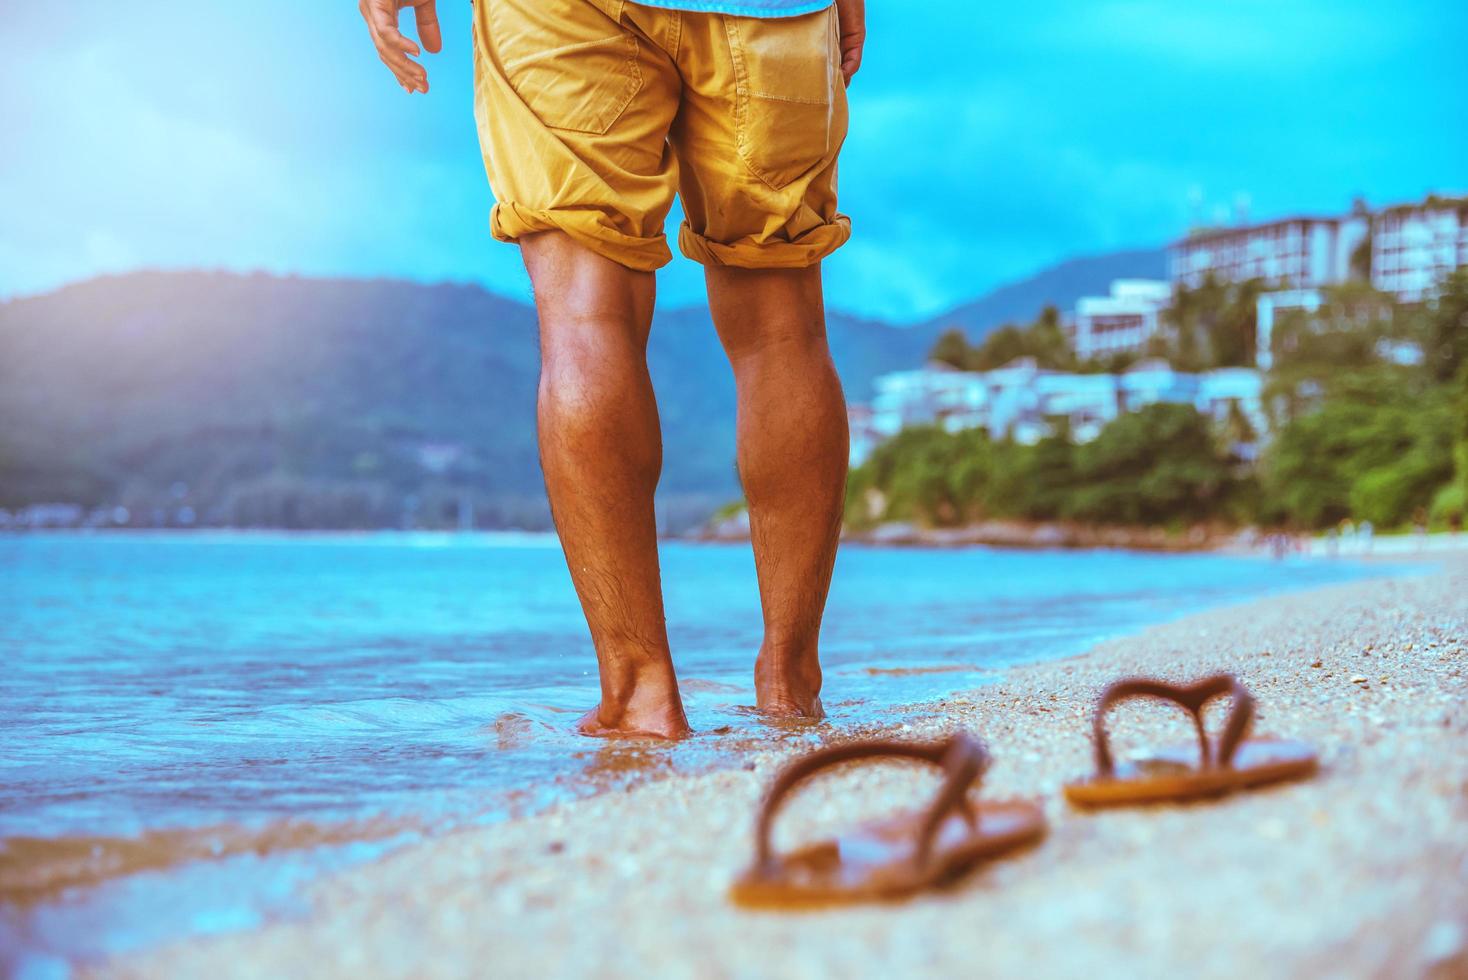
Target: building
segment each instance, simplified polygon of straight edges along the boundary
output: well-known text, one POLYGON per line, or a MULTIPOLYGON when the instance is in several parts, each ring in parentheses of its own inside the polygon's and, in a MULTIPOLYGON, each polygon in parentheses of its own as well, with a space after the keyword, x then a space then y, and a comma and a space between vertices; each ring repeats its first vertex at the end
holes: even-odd
POLYGON ((875 383, 877 393, 871 405, 871 414, 862 421, 881 437, 890 436, 904 428, 919 425, 939 425, 950 431, 982 426, 987 417, 986 407, 987 391, 972 380, 979 375, 962 371, 943 362, 930 362, 922 368, 879 375, 875 383))
POLYGON ((1421 202, 1396 205, 1370 213, 1362 205, 1345 217, 1300 216, 1254 225, 1208 229, 1193 232, 1169 247, 1171 283, 1196 288, 1210 276, 1225 283, 1261 279, 1278 288, 1292 291, 1318 289, 1343 282, 1357 275, 1365 278, 1365 268, 1355 269, 1353 259, 1363 244, 1369 247, 1371 262, 1370 278, 1374 287, 1407 303, 1430 299, 1445 277, 1468 264, 1468 197, 1428 197, 1421 202))
POLYGON ((1272 369, 1274 358, 1274 328, 1278 312, 1297 310, 1314 315, 1320 308, 1324 299, 1318 289, 1302 290, 1283 290, 1259 294, 1256 303, 1256 362, 1258 369, 1266 371, 1272 369))
POLYGON ((1468 198, 1429 198, 1420 203, 1394 206, 1378 212, 1373 221, 1371 278, 1373 286, 1406 302, 1419 302, 1432 296, 1445 278, 1458 268, 1468 266, 1468 198))
POLYGON ((1172 286, 1163 281, 1126 279, 1113 281, 1109 295, 1104 297, 1084 297, 1078 300, 1073 318, 1067 329, 1073 351, 1083 360, 1108 357, 1116 354, 1141 352, 1161 328, 1161 314, 1171 300, 1172 286))
POLYGON ((896 372, 876 378, 878 393, 871 406, 851 406, 852 464, 859 465, 880 442, 911 426, 938 425, 949 431, 982 428, 992 436, 1031 445, 1063 428, 1078 442, 1089 442, 1119 415, 1159 403, 1189 404, 1221 424, 1235 417, 1242 419, 1257 437, 1266 431, 1267 421, 1262 405, 1263 375, 1251 369, 1235 368, 1192 374, 1175 371, 1163 360, 1144 360, 1121 374, 1079 374, 1042 369, 1030 358, 1021 358, 989 372, 965 372, 937 363, 915 371, 896 372))
POLYGON ((1352 255, 1371 231, 1365 215, 1354 215, 1344 218, 1318 217, 1293 217, 1255 225, 1207 229, 1192 233, 1169 247, 1171 283, 1196 289, 1210 276, 1219 281, 1236 283, 1258 278, 1276 286, 1288 288, 1313 288, 1343 282, 1350 277, 1352 255))

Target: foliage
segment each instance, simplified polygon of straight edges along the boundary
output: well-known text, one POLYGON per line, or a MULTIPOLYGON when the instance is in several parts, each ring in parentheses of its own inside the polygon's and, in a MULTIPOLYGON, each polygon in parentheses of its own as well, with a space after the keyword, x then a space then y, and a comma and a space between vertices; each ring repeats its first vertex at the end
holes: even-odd
POLYGON ((1422 343, 1425 357, 1424 365, 1436 381, 1447 382, 1454 378, 1468 361, 1468 268, 1463 268, 1448 277, 1435 301, 1426 312, 1426 321, 1422 343))
POLYGON ((1107 523, 1156 524, 1180 521, 1197 522, 1220 516, 1232 480, 1230 458, 1217 448, 1207 420, 1189 405, 1159 404, 1117 418, 1092 442, 1079 447, 1076 453, 1075 488, 1068 498, 1067 517, 1107 523))
POLYGON ((1276 436, 1265 456, 1263 477, 1264 489, 1286 519, 1304 527, 1324 527, 1347 518, 1364 519, 1383 527, 1404 524, 1429 504, 1437 487, 1451 475, 1454 414, 1452 397, 1447 389, 1423 383, 1419 373, 1408 368, 1380 368, 1343 374, 1331 384, 1317 409, 1294 419, 1276 436))
POLYGON ((994 467, 994 447, 982 431, 969 429, 952 435, 935 426, 909 428, 876 448, 865 464, 850 473, 846 505, 848 522, 861 527, 873 517, 889 520, 917 520, 937 525, 951 525, 983 516, 989 497, 989 484, 994 467), (876 516, 865 512, 874 491, 885 502, 876 516))
POLYGON ((1061 323, 1059 311, 1053 306, 1046 306, 1035 321, 1025 327, 1005 325, 988 334, 977 347, 970 344, 961 330, 953 328, 940 335, 930 352, 928 359, 945 363, 962 370, 979 371, 993 370, 1021 358, 1033 358, 1041 368, 1068 370, 1075 367, 1075 359, 1061 323))
POLYGON ((876 449, 868 461, 852 473, 848 497, 848 523, 859 527, 878 519, 911 521, 939 526, 987 518, 1068 519, 1117 524, 1138 524, 1209 520, 1224 514, 1237 481, 1231 474, 1232 461, 1218 447, 1207 420, 1190 406, 1163 404, 1116 419, 1091 443, 1076 446, 1063 431, 1030 446, 990 439, 981 429, 949 433, 937 427, 909 428, 876 449), (878 514, 871 513, 870 502, 882 501, 878 514))
POLYGON ((1248 366, 1256 362, 1257 314, 1257 298, 1265 289, 1265 283, 1260 280, 1232 283, 1221 282, 1210 276, 1196 288, 1179 287, 1165 316, 1170 331, 1153 353, 1164 357, 1181 370, 1196 371, 1219 367, 1248 366))
POLYGON ((1464 496, 1468 499, 1468 362, 1459 369, 1457 404, 1458 429, 1456 446, 1454 453, 1457 482, 1464 496))
POLYGON ((1460 485, 1455 483, 1442 486, 1434 497, 1429 512, 1430 526, 1438 528, 1461 529, 1468 517, 1468 492, 1460 485))
POLYGON ((966 370, 972 356, 972 350, 962 329, 955 327, 943 332, 938 338, 928 356, 928 360, 946 364, 961 370, 966 370))

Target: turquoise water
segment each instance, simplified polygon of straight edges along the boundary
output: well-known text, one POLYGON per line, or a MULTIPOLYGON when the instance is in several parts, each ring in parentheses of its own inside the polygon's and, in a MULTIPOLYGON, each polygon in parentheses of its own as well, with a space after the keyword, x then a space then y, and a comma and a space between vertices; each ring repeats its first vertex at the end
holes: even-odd
POLYGON ((525 536, 54 535, 0 537, 0 900, 0 941, 85 953, 158 939, 155 911, 165 900, 193 910, 179 928, 230 928, 256 921, 261 901, 223 909, 200 903, 194 878, 227 875, 236 892, 287 900, 301 865, 262 866, 258 855, 310 853, 315 866, 370 857, 382 848, 466 821, 481 821, 661 769, 733 764, 753 740, 818 738, 845 727, 892 718, 889 708, 980 685, 1004 665, 1077 653, 1096 641, 1209 606, 1383 572, 1383 567, 1338 562, 1084 552, 843 548, 822 635, 829 721, 818 730, 764 727, 752 714, 752 657, 761 637, 752 559, 743 545, 666 544, 662 553, 671 640, 697 738, 671 749, 603 743, 572 735, 568 727, 597 697, 594 658, 555 539, 525 536))

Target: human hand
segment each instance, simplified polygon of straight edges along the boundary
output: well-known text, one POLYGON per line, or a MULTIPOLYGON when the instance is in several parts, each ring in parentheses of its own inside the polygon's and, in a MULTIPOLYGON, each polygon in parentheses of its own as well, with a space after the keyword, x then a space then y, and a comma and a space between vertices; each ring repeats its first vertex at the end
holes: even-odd
POLYGON ((398 30, 398 18, 401 8, 412 6, 415 11, 418 36, 424 49, 433 54, 441 50, 441 34, 435 7, 436 0, 359 0, 359 9, 367 25, 380 58, 407 92, 421 91, 426 94, 429 90, 426 70, 409 56, 422 55, 419 46, 398 30))
POLYGON ((866 34, 865 21, 864 0, 836 0, 839 29, 839 41, 841 56, 841 69, 846 85, 849 86, 853 77, 860 67, 866 34))

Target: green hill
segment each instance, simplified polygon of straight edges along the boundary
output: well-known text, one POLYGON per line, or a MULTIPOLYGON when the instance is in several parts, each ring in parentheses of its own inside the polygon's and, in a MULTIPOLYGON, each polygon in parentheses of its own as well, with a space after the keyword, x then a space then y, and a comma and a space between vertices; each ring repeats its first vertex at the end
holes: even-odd
MULTIPOLYGON (((301 527, 455 526, 467 504, 478 526, 548 527, 535 446, 534 399, 538 361, 533 313, 527 306, 474 287, 375 281, 334 281, 207 273, 141 273, 89 281, 47 295, 0 304, 0 508, 49 501, 128 507, 133 522, 226 524, 301 527)), ((649 350, 665 428, 667 462, 659 505, 666 524, 687 525, 734 494, 732 381, 705 309, 660 313, 649 350)), ((833 348, 854 394, 868 389, 873 374, 921 357, 918 338, 890 326, 838 316, 832 322, 833 348)))
MULTIPOLYGON (((59 501, 91 508, 127 508, 127 523, 315 528, 434 527, 549 527, 535 445, 534 400, 538 359, 533 311, 527 305, 471 286, 190 272, 142 272, 90 280, 48 294, 0 303, 0 509, 59 501)), ((665 434, 665 469, 658 502, 663 526, 675 530, 700 520, 739 491, 733 467, 733 384, 706 309, 660 311, 654 323, 649 356, 665 434)), ((829 325, 833 354, 852 401, 868 399, 875 375, 922 362, 942 321, 910 328, 833 313, 829 325)), ((1021 287, 1023 304, 1041 306, 1043 287, 1021 287)), ((1073 273, 1053 287, 1072 290, 1077 280, 1073 273)))

